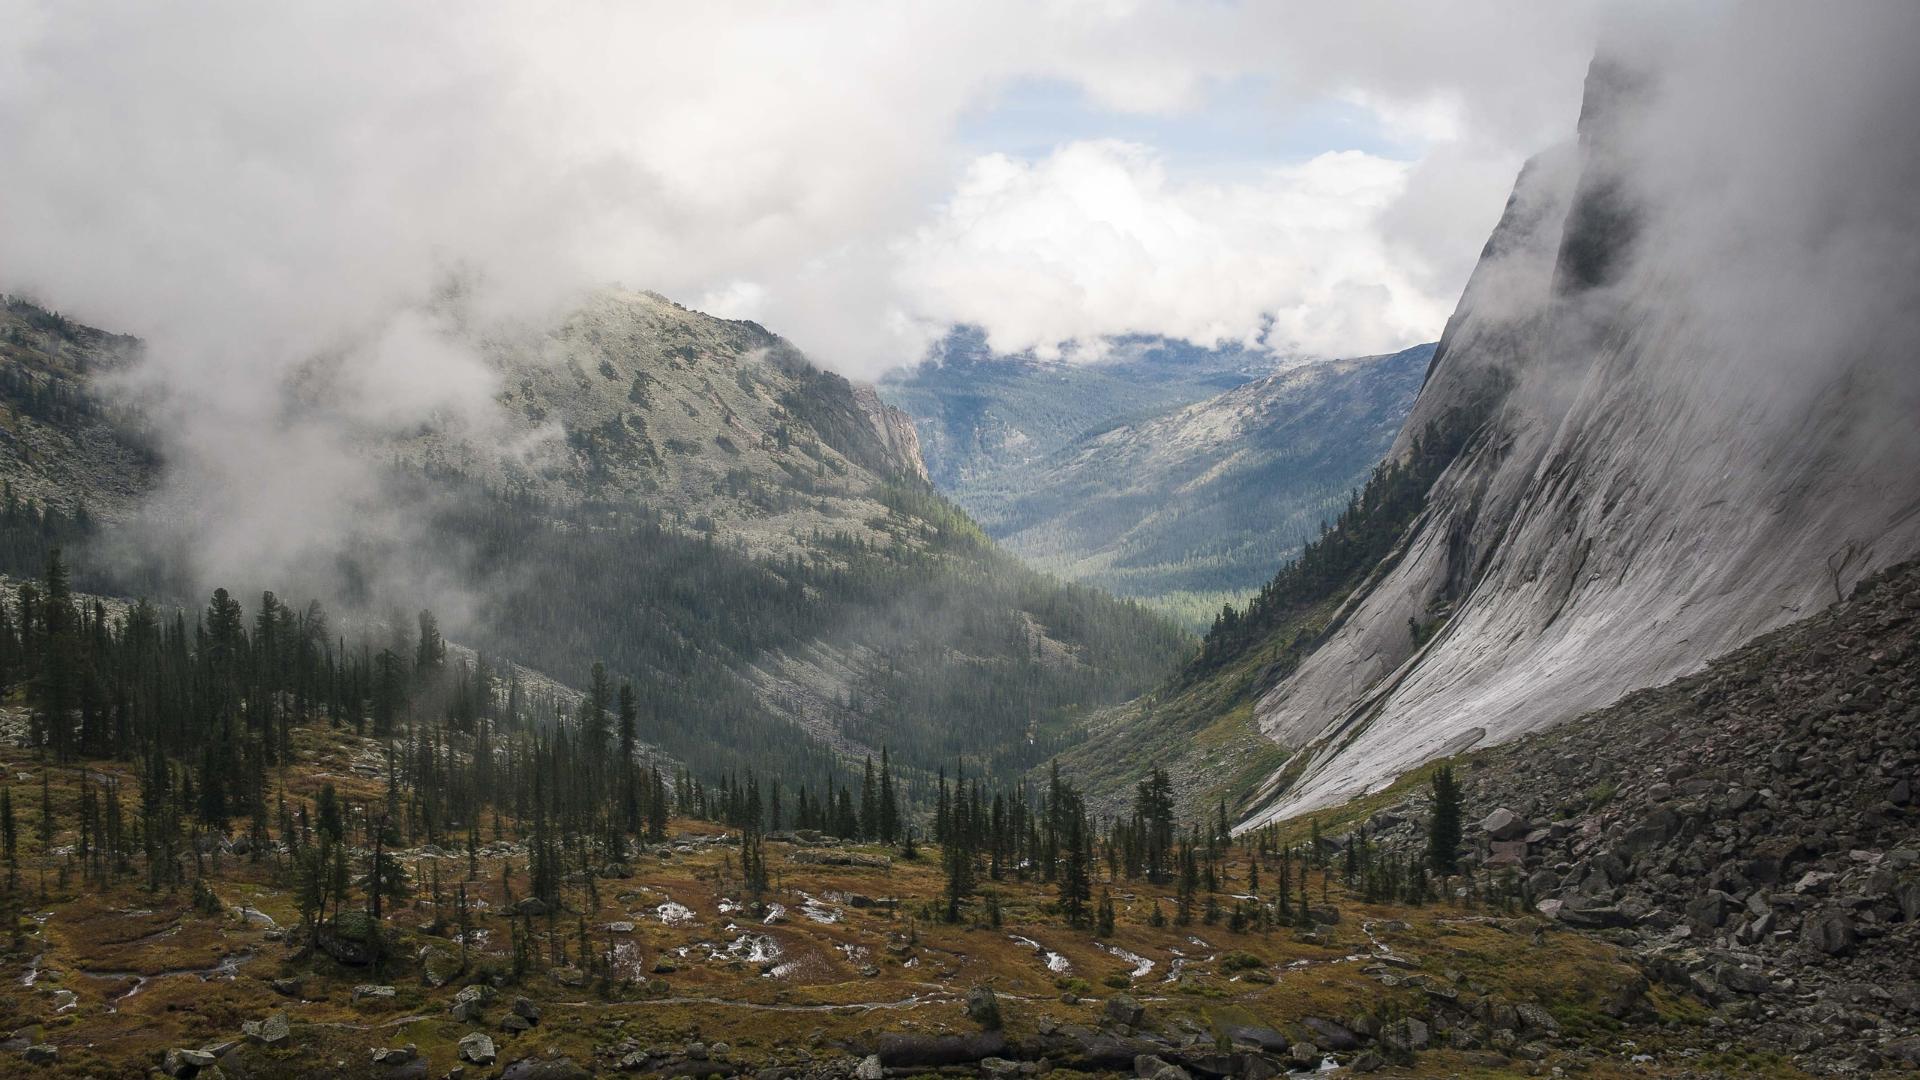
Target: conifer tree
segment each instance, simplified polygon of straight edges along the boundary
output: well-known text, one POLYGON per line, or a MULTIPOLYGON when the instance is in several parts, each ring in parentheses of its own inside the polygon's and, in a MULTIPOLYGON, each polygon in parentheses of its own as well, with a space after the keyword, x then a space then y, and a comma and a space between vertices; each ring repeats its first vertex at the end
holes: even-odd
POLYGON ((1427 862, 1436 874, 1449 875, 1455 871, 1462 834, 1460 791, 1451 767, 1443 765, 1434 771, 1432 782, 1434 804, 1428 832, 1427 862))

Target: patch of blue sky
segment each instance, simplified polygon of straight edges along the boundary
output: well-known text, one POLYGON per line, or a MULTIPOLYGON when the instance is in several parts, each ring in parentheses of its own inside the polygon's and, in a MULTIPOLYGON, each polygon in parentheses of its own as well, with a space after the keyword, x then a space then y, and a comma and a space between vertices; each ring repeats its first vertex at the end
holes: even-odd
POLYGON ((1326 152, 1354 150, 1398 160, 1417 159, 1423 147, 1391 132, 1376 114, 1357 103, 1331 98, 1300 104, 1278 101, 1266 79, 1244 77, 1214 81, 1194 108, 1164 115, 1118 111, 1096 104, 1073 82, 1055 79, 1024 79, 1010 85, 996 97, 963 116, 957 133, 963 146, 976 154, 996 152, 1027 160, 1042 159, 1064 142, 1115 139, 1145 145, 1163 154, 1170 169, 1185 174, 1230 178, 1237 174, 1302 162, 1326 152))

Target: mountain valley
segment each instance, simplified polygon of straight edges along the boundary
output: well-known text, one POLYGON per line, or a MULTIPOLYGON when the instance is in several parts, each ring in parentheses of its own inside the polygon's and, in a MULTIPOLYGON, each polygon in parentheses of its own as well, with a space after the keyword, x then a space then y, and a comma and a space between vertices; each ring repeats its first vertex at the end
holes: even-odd
POLYGON ((28 3, 0 76, 0 366, 0 1076, 166 1080, 705 1080, 1508 1078, 1906 1077, 1920 1071, 1920 393, 1919 9, 1704 4, 1682 10, 1285 11, 1249 5, 727 12, 708 23, 678 10, 332 14, 322 25, 253 7, 112 21, 28 3))

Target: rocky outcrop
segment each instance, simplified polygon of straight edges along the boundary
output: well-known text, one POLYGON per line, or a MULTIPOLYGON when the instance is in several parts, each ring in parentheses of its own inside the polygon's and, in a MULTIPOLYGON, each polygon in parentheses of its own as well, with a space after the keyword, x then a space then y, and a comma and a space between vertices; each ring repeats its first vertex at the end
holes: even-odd
POLYGON ((921 452, 918 434, 912 420, 902 411, 884 402, 871 384, 853 384, 854 402, 868 420, 893 466, 893 472, 926 481, 928 474, 921 452))
MULTIPOLYGON (((1470 819, 1464 860, 1475 889, 1516 893, 1566 927, 1603 934, 1636 952, 1650 977, 1704 1000, 1743 1045, 1766 1045, 1813 1069, 1869 1067, 1900 1058, 1894 1041, 1920 1017, 1920 821, 1920 563, 1909 563, 1863 582, 1848 601, 1728 654, 1698 674, 1636 694, 1572 723, 1469 758, 1457 771, 1470 819)), ((1371 838, 1389 849, 1422 850, 1425 798, 1377 814, 1371 838)))
POLYGON ((72 515, 84 508, 95 519, 125 519, 155 481, 161 462, 142 418, 126 406, 110 402, 96 392, 95 380, 125 370, 141 353, 138 339, 91 328, 17 298, 0 297, 0 404, 6 405, 7 419, 0 427, 0 476, 16 498, 72 515))

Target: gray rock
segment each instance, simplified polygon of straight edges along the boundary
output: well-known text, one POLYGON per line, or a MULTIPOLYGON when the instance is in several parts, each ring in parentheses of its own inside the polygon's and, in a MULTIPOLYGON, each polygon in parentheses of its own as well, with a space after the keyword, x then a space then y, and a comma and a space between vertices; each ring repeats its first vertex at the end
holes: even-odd
POLYGON ((1126 994, 1118 994, 1107 1000, 1105 1008, 1105 1016, 1113 1022, 1131 1027, 1139 1027, 1145 1018, 1145 1009, 1135 998, 1126 994))
POLYGON ((1854 920, 1844 912, 1834 909, 1827 909, 1808 917, 1802 929, 1800 940, 1810 950, 1830 956, 1840 956, 1851 952, 1857 940, 1854 920))
POLYGON ((476 1065, 489 1065, 493 1063, 497 1055, 495 1043, 491 1037, 481 1032, 472 1032, 460 1039, 457 1044, 460 1059, 476 1065))
POLYGON ((542 1018, 542 1014, 538 1005, 524 996, 516 997, 512 1005, 512 1014, 521 1018, 532 1024, 538 1024, 542 1018))
POLYGON ((1360 1040, 1353 1031, 1336 1022, 1316 1017, 1305 1017, 1300 1022, 1301 1026, 1312 1034, 1314 1042, 1319 1046, 1336 1051, 1349 1051, 1359 1049, 1360 1040))
POLYGON ((1503 808, 1495 810, 1477 824, 1492 840, 1510 840, 1521 836, 1530 830, 1528 823, 1510 810, 1503 808))
POLYGON ((1227 1030, 1226 1034, 1232 1043, 1254 1046, 1271 1053, 1284 1053, 1289 1048, 1289 1040, 1280 1032, 1270 1027, 1258 1026, 1237 1026, 1227 1030))
POLYGON ((276 1047, 287 1045, 291 1039, 291 1028, 289 1018, 284 1011, 272 1013, 264 1021, 250 1021, 242 1024, 242 1033, 246 1040, 255 1044, 276 1047))
POLYGON ((1893 892, 1904 919, 1908 921, 1920 920, 1920 880, 1909 880, 1897 886, 1893 892))
POLYGON ((33 1044, 26 1047, 23 1051, 24 1060, 31 1064, 40 1065, 45 1065, 57 1063, 60 1056, 59 1048, 51 1044, 33 1044))
POLYGON ((415 1058, 417 1050, 413 1045, 400 1048, 375 1047, 370 1052, 370 1059, 373 1064, 391 1067, 405 1064, 415 1058))
POLYGON ((169 1077, 182 1078, 194 1076, 202 1069, 214 1065, 216 1061, 215 1056, 202 1050, 173 1048, 166 1051, 162 1057, 161 1068, 169 1077))
POLYGON ((1558 920, 1567 925, 1587 929, 1599 929, 1632 926, 1635 920, 1620 907, 1611 905, 1577 905, 1569 901, 1562 904, 1554 915, 1558 920))
POLYGON ((1689 921, 1697 926, 1710 929, 1719 927, 1723 924, 1728 914, 1738 906, 1727 893, 1717 890, 1711 890, 1705 894, 1694 899, 1687 904, 1686 911, 1689 921))
POLYGON ((554 1058, 526 1058, 508 1064, 500 1073, 500 1080, 592 1080, 593 1074, 566 1056, 554 1058))
POLYGON ((1557 1034, 1560 1029, 1559 1024, 1547 1010, 1533 1003, 1523 1003, 1515 1007, 1515 1013, 1521 1027, 1526 1030, 1557 1034))
POLYGON ((1416 1018, 1405 1017, 1384 1026, 1379 1037, 1381 1043, 1390 1049, 1401 1052, 1412 1052, 1426 1049, 1430 1042, 1430 1031, 1426 1023, 1416 1018))
POLYGON ((867 1056, 859 1063, 854 1072, 855 1080, 883 1080, 884 1072, 881 1058, 877 1053, 867 1056))
POLYGON ((351 994, 352 1001, 357 1002, 370 999, 392 999, 396 993, 396 988, 390 985, 361 984, 353 987, 351 994))
POLYGON ((965 1001, 966 1014, 971 1020, 985 1028, 996 1029, 1002 1025, 1002 1019, 995 993, 990 986, 975 986, 968 991, 965 1001))
POLYGON ((890 1067, 915 1067, 952 1065, 976 1062, 987 1057, 1005 1056, 1008 1044, 1004 1036, 996 1031, 962 1035, 931 1035, 912 1033, 883 1033, 876 1041, 874 1056, 883 1064, 890 1067))
POLYGON ((1136 1057, 1134 1063, 1134 1075, 1141 1080, 1151 1080, 1160 1070, 1169 1066, 1169 1062, 1156 1055, 1150 1054, 1144 1054, 1136 1057))
POLYGON ((1714 971, 1715 978, 1720 984, 1728 989, 1744 994, 1757 995, 1771 993, 1774 989, 1773 981, 1760 971, 1731 964, 1720 964, 1714 971))

